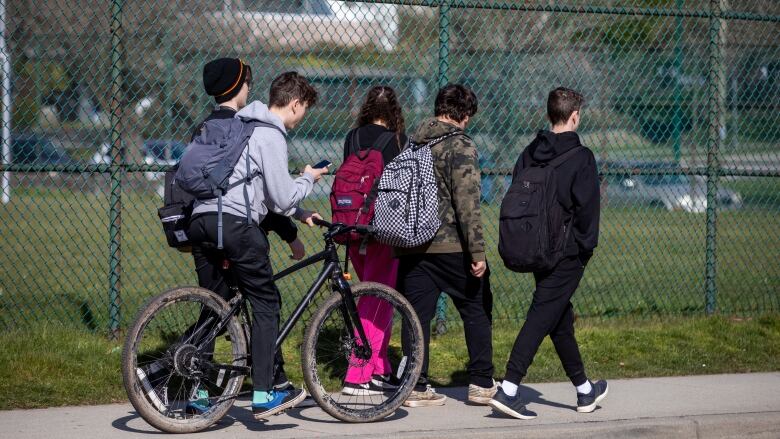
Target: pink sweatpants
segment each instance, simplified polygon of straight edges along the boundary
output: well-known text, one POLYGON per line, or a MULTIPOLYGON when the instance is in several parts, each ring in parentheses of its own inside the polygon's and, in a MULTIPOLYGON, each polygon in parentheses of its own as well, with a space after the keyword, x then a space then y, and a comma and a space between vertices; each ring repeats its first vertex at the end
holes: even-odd
MULTIPOLYGON (((372 356, 368 363, 361 367, 355 366, 350 366, 345 377, 346 382, 358 384, 370 382, 372 375, 385 375, 393 372, 387 356, 387 349, 391 335, 393 312, 392 306, 387 302, 375 297, 365 296, 359 299, 357 307, 361 322, 372 349, 372 356)), ((395 289, 398 266, 398 260, 392 257, 392 247, 373 241, 368 243, 365 256, 359 253, 359 245, 351 245, 348 250, 354 270, 360 281, 378 282, 395 289)), ((357 364, 357 360, 353 358, 351 364, 357 364)))

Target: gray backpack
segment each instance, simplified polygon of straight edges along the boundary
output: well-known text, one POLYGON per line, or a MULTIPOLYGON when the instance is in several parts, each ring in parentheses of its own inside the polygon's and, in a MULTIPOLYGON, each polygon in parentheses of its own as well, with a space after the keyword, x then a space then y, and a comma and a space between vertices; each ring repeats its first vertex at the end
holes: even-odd
POLYGON ((247 222, 251 222, 251 211, 247 186, 262 173, 258 169, 251 171, 249 153, 246 157, 247 177, 230 184, 229 182, 237 163, 246 147, 254 129, 261 126, 276 129, 285 134, 275 125, 254 120, 246 120, 239 118, 209 120, 203 124, 201 131, 188 146, 179 163, 174 179, 176 186, 197 199, 218 199, 218 248, 223 249, 222 228, 222 196, 232 189, 240 185, 244 184, 244 198, 246 202, 247 222))
POLYGON ((396 247, 416 247, 433 239, 441 224, 438 209, 438 188, 435 176, 431 147, 449 137, 464 133, 455 131, 425 144, 417 144, 410 142, 405 150, 385 166, 379 182, 373 225, 375 229, 376 238, 381 242, 396 247))

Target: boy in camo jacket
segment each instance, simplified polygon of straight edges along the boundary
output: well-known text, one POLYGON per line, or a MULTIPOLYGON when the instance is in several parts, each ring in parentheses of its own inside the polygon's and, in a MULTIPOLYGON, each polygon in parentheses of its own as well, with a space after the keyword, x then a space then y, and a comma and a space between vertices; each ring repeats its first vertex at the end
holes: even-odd
POLYGON ((486 263, 480 211, 480 174, 477 149, 473 141, 463 132, 477 109, 477 98, 471 90, 459 84, 449 84, 438 92, 435 105, 435 117, 424 120, 412 137, 414 143, 425 143, 451 133, 458 133, 431 147, 438 190, 439 216, 442 223, 433 241, 416 248, 396 248, 400 260, 399 267, 398 287, 415 309, 423 329, 425 350, 422 374, 417 386, 403 405, 410 407, 443 405, 447 397, 430 388, 427 377, 429 357, 430 325, 435 313, 438 296, 442 291, 450 295, 463 320, 469 357, 468 370, 470 382, 468 399, 472 403, 487 404, 498 389, 493 379, 492 346, 492 296, 489 283, 489 271, 486 263))

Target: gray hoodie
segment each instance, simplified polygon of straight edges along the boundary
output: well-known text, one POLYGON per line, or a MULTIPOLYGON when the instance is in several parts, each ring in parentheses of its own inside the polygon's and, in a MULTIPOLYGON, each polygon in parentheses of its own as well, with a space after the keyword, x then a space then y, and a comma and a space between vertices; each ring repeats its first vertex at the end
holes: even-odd
MULTIPOLYGON (((254 101, 238 112, 236 117, 264 122, 277 126, 281 131, 268 127, 259 127, 255 129, 230 178, 231 183, 244 179, 247 174, 246 163, 247 153, 250 160, 250 173, 259 169, 263 175, 252 180, 251 188, 247 186, 252 218, 259 224, 270 210, 288 216, 294 216, 300 219, 305 213, 298 205, 313 189, 314 179, 312 175, 307 173, 295 179, 291 178, 288 169, 288 156, 286 139, 282 132, 287 132, 280 118, 269 111, 268 107, 260 101, 254 101)), ((245 185, 239 185, 228 191, 223 198, 223 212, 242 217, 246 217, 246 204, 244 194, 245 185)), ((217 212, 217 199, 197 200, 192 214, 217 212)))

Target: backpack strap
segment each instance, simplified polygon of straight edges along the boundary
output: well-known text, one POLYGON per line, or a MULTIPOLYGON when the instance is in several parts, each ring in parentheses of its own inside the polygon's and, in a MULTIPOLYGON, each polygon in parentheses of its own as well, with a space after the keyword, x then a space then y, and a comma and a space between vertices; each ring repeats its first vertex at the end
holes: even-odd
POLYGON ((379 136, 376 142, 376 145, 380 153, 383 153, 392 142, 392 141, 396 139, 396 133, 391 131, 386 131, 379 136))
POLYGON ((451 137, 458 135, 462 135, 470 139, 470 137, 460 130, 456 130, 434 139, 424 144, 415 143, 410 140, 409 144, 415 149, 420 149, 418 148, 426 147, 430 148, 443 141, 451 137))
MULTIPOLYGON (((390 131, 386 131, 380 135, 377 139, 373 149, 375 149, 381 153, 389 146, 392 141, 396 136, 396 133, 390 131)), ((360 146, 359 137, 359 128, 356 128, 353 132, 350 140, 349 153, 348 155, 356 154, 361 150, 360 146)))
POLYGON ((356 128, 352 133, 349 150, 348 155, 351 155, 356 153, 360 150, 359 137, 359 128, 356 128))

